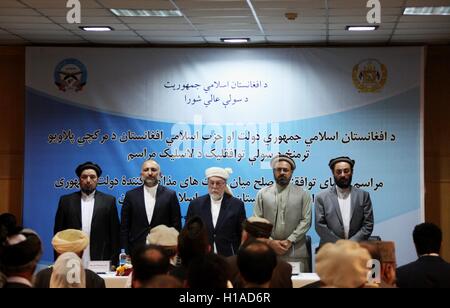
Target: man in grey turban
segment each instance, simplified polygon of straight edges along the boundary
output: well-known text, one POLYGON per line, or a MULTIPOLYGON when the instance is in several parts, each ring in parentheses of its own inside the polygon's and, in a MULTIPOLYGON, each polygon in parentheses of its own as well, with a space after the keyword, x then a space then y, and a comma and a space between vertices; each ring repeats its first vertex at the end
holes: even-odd
POLYGON ((294 273, 299 271, 306 272, 310 271, 308 262, 310 257, 306 245, 306 234, 311 225, 311 204, 312 200, 310 194, 302 189, 302 188, 290 183, 296 165, 292 158, 286 155, 277 155, 272 159, 271 164, 275 181, 273 185, 264 188, 258 192, 255 203, 254 210, 254 216, 265 218, 273 224, 273 228, 269 245, 282 259, 291 263, 294 273))

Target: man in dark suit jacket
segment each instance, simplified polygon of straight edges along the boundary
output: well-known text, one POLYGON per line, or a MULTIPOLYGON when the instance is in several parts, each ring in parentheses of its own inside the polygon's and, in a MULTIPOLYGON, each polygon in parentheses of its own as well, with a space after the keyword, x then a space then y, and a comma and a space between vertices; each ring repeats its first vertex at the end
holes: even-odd
POLYGON ((186 220, 194 216, 199 216, 207 227, 209 240, 212 249, 218 254, 227 257, 236 254, 240 243, 242 228, 242 223, 246 218, 244 203, 240 200, 232 196, 230 191, 226 184, 226 182, 232 169, 225 169, 217 167, 213 167, 206 170, 206 176, 208 179, 208 188, 209 194, 197 198, 190 202, 187 214, 186 220))
POLYGON ((96 190, 98 179, 101 175, 102 171, 100 166, 91 162, 87 162, 77 167, 76 172, 80 182, 80 191, 70 194, 61 196, 55 218, 54 234, 60 231, 68 229, 74 229, 83 230, 89 237, 90 244, 83 254, 83 260, 86 267, 89 260, 110 260, 112 265, 118 264, 119 246, 119 236, 120 226, 115 197, 96 190))
MULTIPOLYGON (((269 238, 271 234, 273 226, 267 219, 254 216, 247 219, 243 224, 243 229, 241 241, 241 247, 252 241, 258 240, 266 243, 270 242, 269 238)), ((292 277, 292 266, 287 262, 277 257, 277 263, 273 271, 269 286, 271 288, 293 288, 292 277)), ((227 260, 230 266, 231 281, 234 288, 244 288, 245 283, 239 273, 239 269, 237 263, 237 256, 231 256, 227 258, 227 260)))
POLYGON ((320 246, 328 242, 333 243, 340 239, 347 239, 355 241, 360 241, 367 240, 371 234, 373 229, 374 221, 372 205, 369 193, 351 185, 352 179, 353 169, 355 162, 348 157, 340 157, 330 160, 329 165, 334 177, 335 185, 327 190, 320 193, 316 196, 315 203, 315 228, 320 238, 320 246))
POLYGON ((417 253, 419 258, 415 261, 397 268, 397 286, 401 288, 450 288, 450 264, 445 261, 439 256, 442 240, 442 233, 438 226, 431 223, 423 223, 416 226, 413 232, 413 238, 417 253))
POLYGON ((122 249, 130 254, 136 247, 145 245, 147 236, 151 228, 161 225, 165 225, 169 227, 173 227, 179 231, 181 228, 181 214, 179 202, 176 195, 176 192, 159 184, 160 176, 160 166, 156 161, 149 159, 143 163, 141 170, 141 175, 144 185, 127 192, 124 199, 121 215, 121 228, 120 233, 122 249))

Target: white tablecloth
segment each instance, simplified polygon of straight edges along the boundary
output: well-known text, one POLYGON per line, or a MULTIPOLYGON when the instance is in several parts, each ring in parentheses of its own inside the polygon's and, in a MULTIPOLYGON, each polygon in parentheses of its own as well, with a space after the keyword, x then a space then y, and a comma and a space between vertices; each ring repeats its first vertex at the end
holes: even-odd
MULTIPOLYGON (((109 273, 107 274, 102 274, 100 275, 105 281, 106 288, 125 288, 127 284, 128 276, 115 276, 115 273, 109 273)), ((302 274, 292 276, 293 286, 295 288, 299 288, 310 283, 320 280, 319 276, 315 273, 300 273, 302 274)))
POLYGON ((292 276, 293 288, 299 288, 303 286, 320 280, 319 276, 315 273, 300 273, 300 274, 292 276))
POLYGON ((127 276, 116 276, 116 272, 113 272, 105 274, 100 274, 99 276, 104 279, 106 287, 107 288, 125 288, 129 277, 127 276))

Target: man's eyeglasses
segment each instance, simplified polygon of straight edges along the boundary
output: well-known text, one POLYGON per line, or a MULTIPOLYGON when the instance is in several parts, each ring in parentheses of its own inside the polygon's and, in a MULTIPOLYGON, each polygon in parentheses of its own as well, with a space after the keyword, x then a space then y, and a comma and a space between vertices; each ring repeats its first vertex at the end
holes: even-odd
POLYGON ((225 181, 208 181, 208 185, 210 186, 214 186, 221 187, 221 186, 225 185, 225 181))

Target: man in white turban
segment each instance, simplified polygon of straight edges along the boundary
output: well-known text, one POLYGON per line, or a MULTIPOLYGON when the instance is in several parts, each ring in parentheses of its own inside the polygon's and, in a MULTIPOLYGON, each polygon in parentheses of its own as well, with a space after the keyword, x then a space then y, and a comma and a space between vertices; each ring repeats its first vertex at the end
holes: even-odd
POLYGON ((242 223, 246 218, 244 203, 240 200, 232 196, 231 192, 227 186, 227 181, 232 171, 230 168, 211 167, 204 172, 208 181, 208 194, 195 199, 190 203, 187 214, 186 220, 194 216, 199 216, 207 227, 210 246, 214 248, 214 252, 227 257, 229 256, 236 255, 240 244, 242 228, 242 223))
POLYGON ((86 277, 85 273, 80 257, 76 254, 72 252, 63 252, 57 259, 54 265, 50 280, 50 288, 86 288, 86 277))
POLYGON ((57 253, 60 254, 67 252, 71 252, 75 253, 79 256, 82 257, 84 249, 89 245, 89 239, 86 234, 82 231, 74 229, 67 229, 56 233, 52 240, 52 244, 57 253))
POLYGON ((366 286, 369 269, 367 265, 371 257, 367 249, 363 248, 356 242, 348 240, 338 240, 335 244, 327 243, 320 249, 316 257, 316 271, 320 278, 322 285, 327 287, 348 288, 358 288, 366 286))
MULTIPOLYGON (((69 252, 81 258, 85 249, 89 244, 89 237, 83 231, 75 229, 66 229, 55 234, 52 240, 52 244, 57 254, 61 255, 69 252)), ((52 274, 56 265, 56 262, 55 265, 40 271, 36 276, 34 284, 34 287, 39 288, 49 288, 52 274)), ((85 288, 105 288, 105 282, 99 275, 88 269, 84 269, 85 288)))

